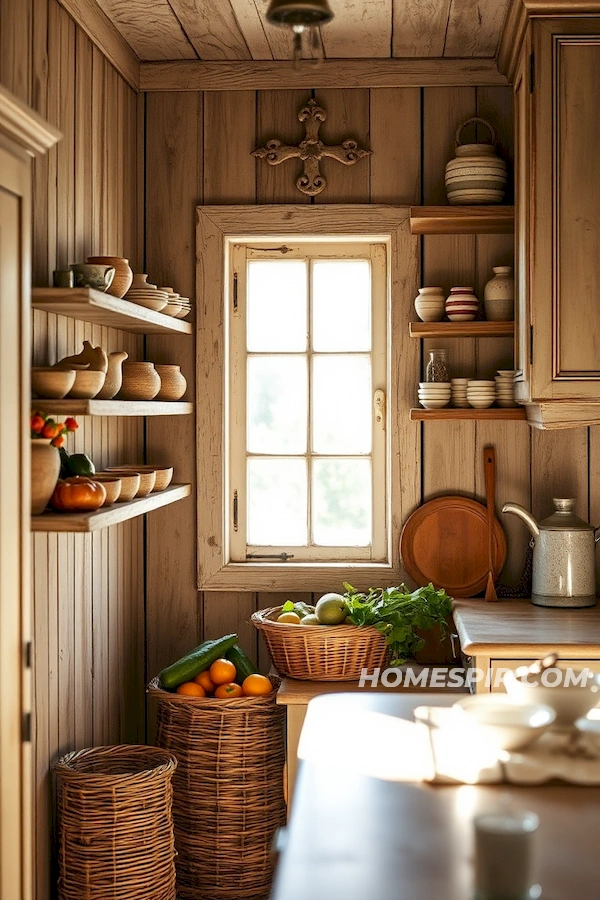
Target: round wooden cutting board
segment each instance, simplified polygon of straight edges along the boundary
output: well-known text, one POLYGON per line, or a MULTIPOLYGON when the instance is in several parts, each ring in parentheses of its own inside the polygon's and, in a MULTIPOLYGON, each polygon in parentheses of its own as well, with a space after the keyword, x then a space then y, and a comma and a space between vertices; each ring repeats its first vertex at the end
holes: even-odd
MULTIPOLYGON (((444 496, 423 504, 408 518, 403 528, 400 541, 400 554, 407 572, 420 587, 432 582, 436 588, 443 588, 451 595, 461 597, 473 596, 485 590, 488 573, 488 536, 486 507, 475 501, 459 496, 444 496)), ((499 521, 494 516, 494 542, 493 546, 494 578, 498 577, 506 559, 506 539, 499 521)))

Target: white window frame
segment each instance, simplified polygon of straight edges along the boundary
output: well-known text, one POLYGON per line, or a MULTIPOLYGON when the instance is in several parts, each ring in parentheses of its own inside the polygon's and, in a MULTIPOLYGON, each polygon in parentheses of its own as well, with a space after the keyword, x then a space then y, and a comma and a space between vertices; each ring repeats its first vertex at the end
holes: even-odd
MULTIPOLYGON (((230 447, 229 476, 226 488, 226 504, 231 508, 233 495, 237 501, 234 528, 229 534, 231 560, 247 562, 246 555, 248 548, 245 525, 247 512, 245 428, 246 400, 246 285, 247 263, 251 260, 274 260, 365 259, 371 264, 372 308, 372 347, 363 354, 370 356, 373 390, 383 390, 386 397, 389 378, 387 327, 389 242, 336 238, 327 240, 321 235, 285 243, 285 255, 268 241, 257 239, 250 242, 230 242, 229 278, 237 281, 237 303, 230 315, 228 366, 231 389, 226 400, 230 447)), ((377 424, 373 413, 371 417, 372 448, 368 456, 373 464, 371 522, 372 540, 368 546, 360 547, 313 546, 305 547, 278 545, 276 550, 264 546, 250 547, 256 553, 291 553, 296 561, 322 562, 367 560, 384 561, 388 556, 387 540, 390 512, 386 491, 387 422, 377 424)), ((305 354, 311 360, 313 352, 309 346, 305 354)), ((311 494, 309 481, 308 503, 311 494)))
POLYGON ((296 590, 315 591, 339 588, 344 580, 363 590, 372 585, 397 582, 407 577, 399 558, 400 526, 420 499, 420 425, 410 421, 409 411, 414 402, 419 369, 419 342, 408 337, 408 327, 419 282, 418 238, 410 234, 409 206, 320 205, 274 206, 198 207, 197 248, 197 419, 198 587, 213 590, 296 590), (235 243, 265 240, 283 243, 310 236, 320 240, 338 238, 342 241, 374 241, 388 245, 388 292, 387 329, 390 361, 387 394, 388 461, 386 474, 389 529, 386 536, 386 552, 384 561, 359 560, 355 562, 233 561, 229 559, 229 530, 232 520, 228 494, 227 373, 228 323, 232 300, 230 285, 231 250, 235 243))

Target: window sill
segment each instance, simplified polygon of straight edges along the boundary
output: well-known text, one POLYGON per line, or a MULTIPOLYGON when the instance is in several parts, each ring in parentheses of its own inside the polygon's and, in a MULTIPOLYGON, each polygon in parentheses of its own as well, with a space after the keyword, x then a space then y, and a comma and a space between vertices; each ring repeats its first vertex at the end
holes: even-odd
POLYGON ((305 563, 299 564, 263 562, 228 563, 213 574, 203 577, 203 573, 199 571, 199 589, 216 591, 324 591, 340 589, 345 581, 361 591, 371 587, 386 586, 399 583, 407 579, 406 572, 387 563, 305 563))

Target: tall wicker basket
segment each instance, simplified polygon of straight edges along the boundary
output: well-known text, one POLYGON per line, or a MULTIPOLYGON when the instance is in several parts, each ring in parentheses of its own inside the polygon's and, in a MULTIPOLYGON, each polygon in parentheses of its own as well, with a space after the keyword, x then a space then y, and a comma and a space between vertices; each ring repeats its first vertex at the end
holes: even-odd
POLYGON ((153 679, 148 692, 158 700, 158 744, 176 756, 178 767, 173 779, 175 837, 177 852, 177 889, 180 900, 262 900, 268 895, 272 876, 271 845, 276 828, 284 824, 286 815, 283 791, 283 769, 285 758, 283 727, 284 710, 276 705, 274 696, 230 699, 194 698, 164 691, 159 688, 158 679, 153 679))
POLYGON ((118 745, 92 748, 70 753, 60 759, 55 766, 58 788, 59 842, 59 900, 175 900, 175 855, 172 814, 172 775, 178 765, 173 755, 159 748, 139 745, 118 745))

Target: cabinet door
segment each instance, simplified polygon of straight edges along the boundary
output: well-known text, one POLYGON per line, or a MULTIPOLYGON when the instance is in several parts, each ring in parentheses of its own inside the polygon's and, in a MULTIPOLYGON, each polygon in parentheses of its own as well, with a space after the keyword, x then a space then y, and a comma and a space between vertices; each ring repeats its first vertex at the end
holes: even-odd
POLYGON ((514 83, 515 101, 515 270, 516 277, 515 318, 515 394, 517 399, 530 400, 530 381, 530 314, 529 253, 530 203, 531 181, 530 173, 531 121, 531 92, 530 88, 531 32, 528 28, 522 47, 514 83))
POLYGON ((535 77, 533 94, 534 132, 530 145, 532 154, 532 239, 529 255, 533 333, 533 356, 531 394, 534 399, 600 399, 600 167, 597 162, 600 143, 600 118, 598 104, 600 93, 600 18, 538 20, 532 24, 535 77))

